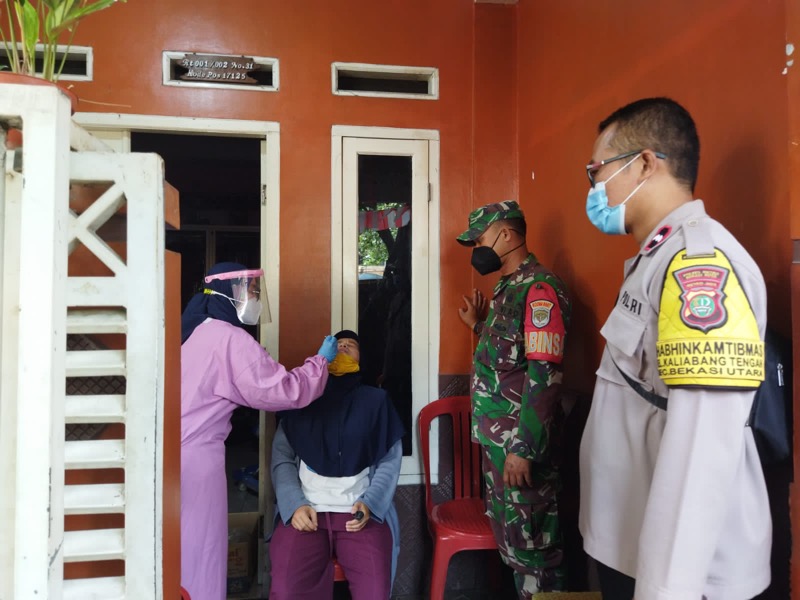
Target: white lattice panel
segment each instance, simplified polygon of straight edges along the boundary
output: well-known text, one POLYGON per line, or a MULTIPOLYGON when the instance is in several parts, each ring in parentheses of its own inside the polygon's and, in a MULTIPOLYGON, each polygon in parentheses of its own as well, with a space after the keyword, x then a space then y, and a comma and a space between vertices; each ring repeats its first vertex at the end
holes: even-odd
POLYGON ((0 84, 0 122, 23 128, 22 168, 14 170, 17 154, 0 152, 0 165, 5 173, 5 186, 0 185, 0 308, 0 491, 0 600, 45 600, 107 598, 146 600, 162 598, 162 497, 164 367, 164 200, 163 162, 157 155, 113 153, 71 122, 68 102, 55 87, 0 84), (64 581, 64 563, 123 559, 125 576, 64 581), (125 527, 64 532, 65 515, 86 516, 124 514, 125 527), (124 469, 124 482, 65 485, 64 471, 109 468, 124 469), (65 425, 97 434, 113 423, 124 425, 124 439, 65 438, 65 425), (71 209, 72 193, 83 194, 71 209), (71 143, 89 151, 69 151, 71 143))

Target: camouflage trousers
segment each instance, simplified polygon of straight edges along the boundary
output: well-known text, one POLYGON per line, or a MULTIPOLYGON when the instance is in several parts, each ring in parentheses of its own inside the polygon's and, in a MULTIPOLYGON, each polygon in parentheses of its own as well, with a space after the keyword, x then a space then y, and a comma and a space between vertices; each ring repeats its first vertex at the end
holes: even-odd
POLYGON ((482 445, 483 472, 485 483, 485 504, 502 560, 514 570, 514 579, 520 600, 530 600, 535 593, 546 591, 560 591, 564 589, 566 581, 556 495, 558 488, 552 482, 554 472, 550 471, 546 477, 538 477, 534 466, 534 488, 504 487, 503 472, 506 455, 505 448, 482 445))

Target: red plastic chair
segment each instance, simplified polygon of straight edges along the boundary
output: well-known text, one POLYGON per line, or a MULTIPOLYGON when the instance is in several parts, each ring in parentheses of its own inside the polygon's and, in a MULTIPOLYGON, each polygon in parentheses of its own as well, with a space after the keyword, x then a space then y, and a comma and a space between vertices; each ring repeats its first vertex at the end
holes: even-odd
POLYGON ((470 440, 471 412, 471 400, 469 396, 455 396, 437 400, 426 406, 420 411, 419 426, 425 481, 426 509, 429 527, 434 543, 430 593, 430 600, 443 600, 448 566, 451 558, 455 553, 466 550, 487 550, 496 549, 496 544, 481 494, 480 447, 470 440), (431 490, 430 465, 430 427, 433 420, 444 415, 452 417, 453 427, 454 499, 434 505, 431 490))

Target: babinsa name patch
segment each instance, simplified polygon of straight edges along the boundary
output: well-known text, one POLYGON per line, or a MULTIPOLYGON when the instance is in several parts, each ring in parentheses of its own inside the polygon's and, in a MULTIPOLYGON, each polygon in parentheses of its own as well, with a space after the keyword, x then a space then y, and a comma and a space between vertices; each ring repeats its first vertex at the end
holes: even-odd
POLYGON ((556 293, 552 286, 544 282, 538 282, 529 288, 526 300, 526 311, 524 325, 524 336, 526 357, 530 360, 542 360, 560 364, 563 358, 566 331, 556 293))

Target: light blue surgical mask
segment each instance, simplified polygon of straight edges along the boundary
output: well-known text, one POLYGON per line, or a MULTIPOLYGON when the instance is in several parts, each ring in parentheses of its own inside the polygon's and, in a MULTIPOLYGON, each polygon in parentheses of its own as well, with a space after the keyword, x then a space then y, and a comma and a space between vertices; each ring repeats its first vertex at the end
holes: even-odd
POLYGON ((597 182, 588 192, 586 206, 586 213, 591 223, 601 232, 612 235, 622 235, 626 233, 624 217, 625 213, 625 205, 647 180, 643 181, 627 196, 623 202, 613 207, 609 206, 608 198, 605 187, 607 182, 634 162, 642 154, 638 154, 629 161, 604 181, 597 182))

